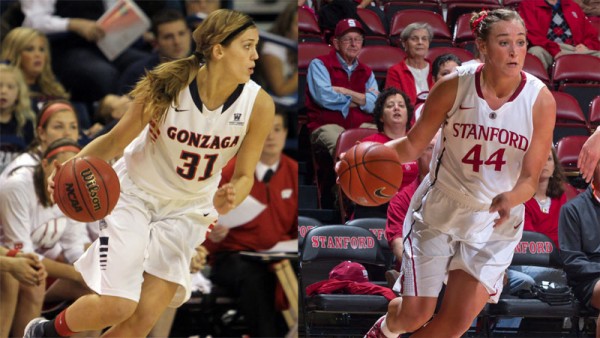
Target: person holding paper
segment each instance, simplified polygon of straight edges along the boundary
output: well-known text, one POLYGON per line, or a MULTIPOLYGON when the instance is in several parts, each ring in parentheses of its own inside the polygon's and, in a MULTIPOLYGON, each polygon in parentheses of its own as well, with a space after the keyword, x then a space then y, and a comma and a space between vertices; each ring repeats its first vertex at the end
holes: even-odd
MULTIPOLYGON (((209 252, 209 262, 212 266, 210 278, 215 284, 230 289, 232 293, 239 297, 240 309, 248 322, 251 337, 283 337, 287 331, 284 325, 278 325, 281 316, 277 313, 275 301, 276 277, 270 267, 270 263, 255 259, 244 257, 239 251, 263 251, 268 250, 280 242, 296 238, 298 233, 297 226, 298 211, 297 204, 297 189, 298 185, 297 162, 282 153, 287 135, 287 120, 285 111, 277 110, 272 130, 265 143, 259 162, 256 166, 253 189, 241 206, 227 214, 229 223, 221 223, 221 218, 208 235, 208 239, 203 244, 209 252), (255 218, 242 225, 231 227, 232 215, 239 214, 241 218, 247 211, 241 210, 248 199, 253 199, 250 208, 266 206, 255 218)), ((233 172, 234 160, 223 171, 222 183, 228 182, 233 172)))
POLYGON ((129 47, 111 62, 98 48, 96 43, 106 36, 105 29, 96 22, 108 8, 104 1, 98 0, 81 1, 59 0, 20 0, 21 9, 25 16, 22 26, 36 29, 46 34, 51 34, 51 45, 53 68, 63 84, 71 94, 73 100, 89 102, 98 100, 110 93, 114 93, 120 74, 132 63, 148 55, 148 53, 129 47), (70 32, 75 34, 53 34, 70 32))
MULTIPOLYGON (((206 234, 220 215, 228 213, 244 200, 252 188, 254 170, 273 122, 274 104, 270 96, 250 79, 258 56, 257 50, 259 31, 251 17, 238 11, 220 10, 211 13, 193 33, 196 49, 192 56, 165 63, 146 74, 131 93, 133 103, 114 128, 85 146, 75 157, 95 156, 108 161, 120 154, 124 155, 113 165, 120 179, 120 197, 115 209, 99 223, 99 237, 74 264, 94 294, 79 298, 52 321, 39 317, 28 323, 24 337, 49 337, 70 336, 81 331, 110 328, 103 337, 145 337, 167 307, 178 307, 187 301, 191 294, 190 264, 198 246, 204 241, 206 234), (222 169, 236 155, 237 159, 231 182, 219 186, 222 169)), ((47 182, 50 196, 54 193, 54 171, 47 182)), ((61 166, 60 162, 53 162, 57 171, 61 166)))

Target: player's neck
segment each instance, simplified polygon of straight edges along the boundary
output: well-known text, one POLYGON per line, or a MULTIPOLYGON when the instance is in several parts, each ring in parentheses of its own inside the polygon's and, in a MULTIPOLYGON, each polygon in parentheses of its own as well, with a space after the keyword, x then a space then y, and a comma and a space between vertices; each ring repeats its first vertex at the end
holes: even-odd
POLYGON ((483 92, 492 95, 496 99, 508 99, 515 91, 518 87, 521 81, 521 77, 510 77, 500 76, 492 73, 492 70, 488 69, 484 66, 483 70, 481 72, 481 85, 483 92))
POLYGON ((211 73, 207 67, 203 66, 198 73, 196 79, 198 86, 199 94, 203 104, 210 110, 214 110, 222 105, 233 92, 239 84, 234 82, 229 82, 221 77, 211 73))

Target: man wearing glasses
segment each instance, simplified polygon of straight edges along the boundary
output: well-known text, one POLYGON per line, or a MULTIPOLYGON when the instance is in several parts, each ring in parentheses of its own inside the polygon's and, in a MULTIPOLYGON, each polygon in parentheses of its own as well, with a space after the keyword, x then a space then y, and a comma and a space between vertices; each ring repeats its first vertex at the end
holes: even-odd
POLYGON ((364 38, 364 29, 356 19, 344 19, 337 23, 332 41, 334 48, 329 54, 318 57, 311 61, 307 75, 306 105, 308 117, 308 128, 311 133, 311 142, 314 149, 327 151, 333 157, 338 136, 346 129, 362 127, 375 127, 371 113, 378 93, 378 86, 372 71, 368 66, 360 62, 357 57, 362 49, 364 38))

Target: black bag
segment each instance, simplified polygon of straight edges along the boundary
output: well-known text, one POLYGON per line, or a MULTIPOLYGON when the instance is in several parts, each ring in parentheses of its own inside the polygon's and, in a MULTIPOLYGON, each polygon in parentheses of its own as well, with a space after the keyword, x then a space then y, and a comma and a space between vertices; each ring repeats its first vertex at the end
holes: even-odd
POLYGON ((537 298, 544 302, 548 303, 550 305, 564 305, 571 304, 574 298, 570 286, 558 284, 556 283, 542 282, 541 284, 533 285, 531 289, 532 294, 537 298))

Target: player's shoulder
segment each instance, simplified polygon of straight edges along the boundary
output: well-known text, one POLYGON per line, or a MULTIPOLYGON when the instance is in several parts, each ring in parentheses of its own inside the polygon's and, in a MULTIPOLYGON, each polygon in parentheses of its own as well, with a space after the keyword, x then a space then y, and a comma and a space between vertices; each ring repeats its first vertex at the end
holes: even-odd
POLYGON ((271 96, 262 88, 261 87, 258 91, 256 99, 254 103, 253 110, 258 112, 265 111, 263 112, 269 111, 274 112, 275 105, 273 100, 271 96))

